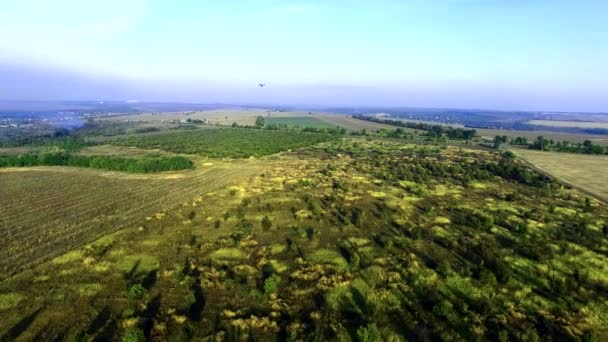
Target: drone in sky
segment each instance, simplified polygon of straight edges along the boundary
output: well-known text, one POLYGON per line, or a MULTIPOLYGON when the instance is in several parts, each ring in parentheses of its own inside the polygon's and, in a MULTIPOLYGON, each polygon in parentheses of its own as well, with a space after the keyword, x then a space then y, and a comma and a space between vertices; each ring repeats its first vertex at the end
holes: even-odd
POLYGON ((261 88, 265 87, 267 85, 264 83, 260 83, 257 85, 261 88))

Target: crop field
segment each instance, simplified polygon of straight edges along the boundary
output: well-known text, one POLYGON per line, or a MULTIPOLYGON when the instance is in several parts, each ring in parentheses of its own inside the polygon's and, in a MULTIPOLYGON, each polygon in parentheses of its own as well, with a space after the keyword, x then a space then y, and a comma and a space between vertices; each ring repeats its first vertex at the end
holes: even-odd
POLYGON ((323 134, 264 130, 223 128, 225 129, 207 129, 178 132, 167 132, 160 134, 133 136, 109 141, 110 144, 125 146, 132 146, 147 149, 158 149, 178 153, 194 154, 206 157, 222 157, 237 158, 258 157, 305 146, 311 145, 330 140, 336 138, 330 135, 323 134))
POLYGON ((121 173, 92 171, 76 168, 60 167, 12 168, 0 170, 0 278, 33 264, 66 251, 151 215, 159 213, 168 207, 174 206, 196 195, 222 187, 237 179, 246 178, 259 170, 257 165, 249 163, 247 169, 239 169, 234 165, 223 163, 186 172, 165 173, 158 175, 130 175, 121 173))
POLYGON ((174 121, 184 121, 189 119, 194 120, 201 120, 209 124, 226 125, 230 125, 234 123, 241 125, 254 125, 257 116, 263 116, 267 114, 267 110, 235 110, 227 109, 225 110, 216 110, 197 112, 156 113, 152 114, 135 114, 116 116, 101 119, 102 121, 119 122, 135 122, 153 124, 157 125, 174 121))
POLYGON ((539 169, 565 182, 597 196, 608 202, 608 156, 595 155, 575 154, 555 152, 546 152, 512 148, 513 152, 539 169))
POLYGON ((306 127, 319 128, 335 128, 336 126, 322 120, 315 116, 298 116, 274 117, 265 117, 265 121, 266 125, 285 125, 289 127, 298 127, 302 128, 306 127))
POLYGON ((594 122, 576 121, 542 120, 533 120, 526 122, 529 124, 534 125, 554 127, 565 127, 586 128, 597 128, 608 129, 608 122, 594 122))
MULTIPOLYGON (((359 131, 365 129, 368 131, 375 131, 380 129, 393 130, 396 128, 390 125, 367 121, 355 119, 349 116, 344 115, 332 114, 319 114, 317 117, 321 120, 326 122, 330 124, 334 127, 339 126, 351 131, 359 131)), ((414 131, 416 130, 405 129, 403 130, 410 131, 414 131)))
POLYGON ((581 143, 586 140, 590 140, 596 144, 604 146, 608 146, 608 136, 604 135, 581 134, 543 131, 523 131, 511 130, 489 129, 476 129, 479 135, 492 140, 496 136, 506 136, 510 138, 525 137, 530 141, 535 140, 538 136, 542 136, 548 139, 552 139, 555 141, 565 141, 581 143))
MULTIPOLYGON (((153 340, 327 340, 350 341, 456 340, 606 340, 608 323, 608 238, 602 228, 608 221, 608 207, 573 190, 565 189, 517 161, 493 152, 427 145, 345 138, 253 161, 238 161, 240 172, 251 168, 244 162, 265 166, 251 177, 236 177, 208 192, 192 191, 190 200, 174 200, 175 208, 131 222, 127 227, 0 282, 0 340, 110 340, 133 338, 153 340)), ((224 176, 227 170, 207 179, 224 176)))

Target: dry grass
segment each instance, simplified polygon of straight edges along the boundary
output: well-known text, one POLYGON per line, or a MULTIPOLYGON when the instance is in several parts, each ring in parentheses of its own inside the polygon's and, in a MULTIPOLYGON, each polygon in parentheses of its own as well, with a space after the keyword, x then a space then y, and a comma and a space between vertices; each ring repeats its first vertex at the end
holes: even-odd
POLYGON ((517 149, 515 148, 511 150, 518 156, 524 159, 539 169, 565 182, 597 196, 608 202, 608 172, 608 156, 602 156, 553 152, 545 152, 523 149, 517 149))

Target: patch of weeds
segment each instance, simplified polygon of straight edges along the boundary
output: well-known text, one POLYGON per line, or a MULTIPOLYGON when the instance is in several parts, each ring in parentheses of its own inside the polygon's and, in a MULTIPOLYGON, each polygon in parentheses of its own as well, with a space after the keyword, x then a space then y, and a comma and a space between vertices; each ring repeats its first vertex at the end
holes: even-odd
POLYGON ((237 260, 246 259, 247 255, 237 248, 222 248, 215 251, 210 254, 210 258, 213 260, 237 260))
POLYGON ((82 284, 78 285, 77 290, 80 296, 88 297, 92 297, 93 296, 100 292, 102 288, 101 284, 95 283, 89 283, 85 284, 82 284))
POLYGON ((79 261, 83 258, 83 254, 82 251, 78 250, 74 250, 74 251, 69 252, 52 259, 52 263, 55 264, 64 264, 75 261, 79 261))
POLYGON ((18 293, 11 292, 13 293, 6 293, 0 294, 0 310, 6 310, 14 307, 20 303, 23 300, 24 296, 18 293))
POLYGON ((310 261, 313 262, 323 264, 328 264, 332 266, 339 272, 344 272, 348 271, 349 266, 346 260, 341 254, 336 251, 327 249, 319 249, 312 253, 309 257, 310 261))

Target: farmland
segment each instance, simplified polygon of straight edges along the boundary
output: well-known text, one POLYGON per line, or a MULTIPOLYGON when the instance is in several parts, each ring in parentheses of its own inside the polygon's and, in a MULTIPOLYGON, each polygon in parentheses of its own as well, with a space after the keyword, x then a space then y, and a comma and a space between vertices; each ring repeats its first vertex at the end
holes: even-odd
POLYGON ((515 148, 514 147, 513 152, 539 169, 567 183, 577 187, 607 201, 608 201, 608 168, 608 156, 599 156, 575 154, 537 151, 515 148))
POLYGON ((351 131, 359 131, 363 129, 369 131, 373 131, 381 129, 389 129, 393 131, 394 127, 389 125, 378 123, 366 121, 358 120, 346 115, 330 114, 319 114, 318 118, 334 126, 339 126, 351 131))
POLYGON ((128 175, 120 173, 94 171, 75 168, 39 167, 22 169, 12 168, 0 170, 0 205, 2 212, 0 219, 1 250, 0 273, 5 276, 27 266, 56 255, 142 219, 149 215, 160 213, 169 206, 178 204, 199 194, 225 186, 235 179, 245 178, 257 171, 259 166, 249 163, 247 170, 236 170, 235 165, 224 164, 202 167, 195 171, 177 172, 159 175, 128 175))
POLYGON ((608 122, 595 122, 575 121, 541 120, 532 120, 527 122, 528 124, 541 126, 558 127, 566 127, 587 128, 597 128, 608 129, 608 122))
POLYGON ((266 125, 284 125, 288 127, 298 127, 305 128, 303 127, 320 128, 333 128, 337 125, 332 125, 331 123, 324 121, 314 116, 296 116, 276 117, 273 116, 269 117, 265 117, 265 121, 266 125))
MULTIPOLYGON (((146 180, 149 199, 166 192, 176 197, 159 199, 166 207, 124 222, 125 228, 82 245, 0 283, 0 338, 29 340, 114 339, 133 336, 155 340, 240 339, 269 340, 430 340, 537 340, 541 337, 554 340, 585 338, 605 339, 608 313, 605 297, 608 286, 607 232, 608 212, 606 204, 587 198, 576 190, 568 190, 501 153, 447 146, 342 138, 259 159, 228 162, 207 159, 209 169, 157 175, 94 174, 111 182, 146 180)), ((15 199, 1 208, 22 205, 11 212, 17 219, 26 220, 25 208, 61 193, 60 185, 85 200, 85 194, 75 193, 92 182, 71 187, 64 178, 40 179, 42 169, 36 178, 20 179, 27 171, 13 172, 7 182, 15 199), (62 181, 52 193, 38 197, 25 193, 48 183, 62 181), (41 182, 26 189, 16 189, 27 182, 41 182)), ((97 183, 100 192, 112 184, 97 183)), ((74 172, 53 167, 54 172, 74 172)))
POLYGON ((333 139, 332 135, 281 131, 256 130, 252 129, 236 129, 227 128, 223 129, 209 129, 180 132, 172 132, 150 135, 132 136, 109 141, 110 145, 131 146, 148 149, 158 149, 178 153, 194 154, 206 157, 221 157, 240 158, 253 156, 258 157, 333 139))
POLYGON ((142 124, 151 124, 154 126, 161 124, 168 125, 175 122, 185 121, 189 119, 194 120, 200 120, 210 124, 225 125, 227 126, 236 123, 240 125, 253 125, 257 116, 266 115, 267 110, 255 110, 227 109, 225 110, 214 110, 198 112, 178 112, 174 113, 170 112, 154 113, 123 115, 119 115, 101 119, 103 121, 124 123, 135 122, 142 124))
POLYGON ((525 137, 530 141, 535 140, 538 136, 542 136, 548 139, 552 139, 555 141, 567 141, 581 143, 586 140, 590 140, 597 144, 604 146, 608 146, 608 136, 604 135, 585 134, 542 131, 527 131, 513 130, 491 129, 476 129, 479 135, 485 138, 491 139, 497 136, 506 136, 510 138, 525 137))

